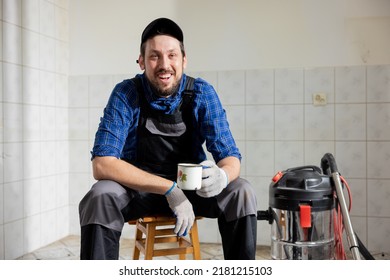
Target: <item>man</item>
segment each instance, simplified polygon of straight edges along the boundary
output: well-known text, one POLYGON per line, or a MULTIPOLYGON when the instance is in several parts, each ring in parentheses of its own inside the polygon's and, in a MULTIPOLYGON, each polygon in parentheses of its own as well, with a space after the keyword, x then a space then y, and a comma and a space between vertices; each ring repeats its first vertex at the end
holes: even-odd
POLYGON ((142 33, 139 59, 137 61, 143 73, 130 80, 126 80, 116 85, 110 97, 97 131, 92 154, 93 175, 98 181, 81 201, 79 207, 81 230, 81 259, 117 259, 119 255, 119 240, 124 223, 129 220, 152 214, 175 215, 177 220, 175 230, 178 235, 186 235, 193 223, 195 215, 218 219, 219 230, 221 234, 225 259, 254 259, 256 247, 256 200, 253 190, 247 181, 239 177, 241 155, 230 132, 225 112, 213 87, 202 79, 193 79, 183 73, 187 63, 182 31, 176 23, 166 18, 159 18, 150 23, 142 33), (196 191, 184 191, 178 188, 175 182, 178 162, 200 163, 205 167, 202 172, 202 188, 196 191), (215 162, 207 159, 202 147, 204 141, 215 162))

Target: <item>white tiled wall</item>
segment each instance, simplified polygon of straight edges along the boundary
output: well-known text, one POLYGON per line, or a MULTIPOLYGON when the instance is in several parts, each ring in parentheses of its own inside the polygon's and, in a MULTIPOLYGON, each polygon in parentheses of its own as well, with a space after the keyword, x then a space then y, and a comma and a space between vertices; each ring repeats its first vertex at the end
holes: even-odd
MULTIPOLYGON (((354 228, 360 238, 369 250, 389 252, 390 212, 389 206, 390 184, 390 65, 382 66, 362 66, 303 69, 265 69, 241 71, 206 72, 188 73, 189 75, 203 77, 215 86, 226 109, 231 128, 243 155, 242 175, 252 183, 257 193, 259 210, 266 210, 268 206, 268 186, 273 175, 278 171, 301 165, 320 165, 320 160, 325 153, 330 152, 335 156, 340 172, 348 180, 352 194, 352 206, 351 217, 354 228), (326 93, 328 105, 323 106, 313 106, 312 93, 326 93)), ((115 76, 78 76, 70 77, 70 153, 71 221, 73 232, 78 233, 77 215, 77 204, 81 198, 93 182, 89 167, 89 152, 93 143, 93 138, 104 106, 114 85, 129 75, 121 77, 115 76)), ((204 242, 220 242, 216 220, 203 219, 200 223, 200 239, 204 242)), ((270 244, 270 227, 266 221, 258 221, 258 244, 270 244)), ((126 226, 123 236, 132 236, 130 226, 126 226)))
POLYGON ((0 135, 0 259, 13 259, 65 236, 69 234, 69 176, 68 107, 68 0, 2 0, 0 4, 1 56, 0 135))

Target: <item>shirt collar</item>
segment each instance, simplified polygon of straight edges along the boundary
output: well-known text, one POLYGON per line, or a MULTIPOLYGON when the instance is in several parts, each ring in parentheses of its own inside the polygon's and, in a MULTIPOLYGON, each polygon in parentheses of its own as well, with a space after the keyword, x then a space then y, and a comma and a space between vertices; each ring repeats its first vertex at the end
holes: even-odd
POLYGON ((145 73, 144 72, 141 76, 145 94, 146 99, 152 108, 157 110, 162 111, 167 114, 174 112, 179 105, 181 100, 182 94, 184 87, 186 79, 186 75, 183 73, 178 92, 174 94, 167 98, 158 96, 153 93, 146 79, 145 73))

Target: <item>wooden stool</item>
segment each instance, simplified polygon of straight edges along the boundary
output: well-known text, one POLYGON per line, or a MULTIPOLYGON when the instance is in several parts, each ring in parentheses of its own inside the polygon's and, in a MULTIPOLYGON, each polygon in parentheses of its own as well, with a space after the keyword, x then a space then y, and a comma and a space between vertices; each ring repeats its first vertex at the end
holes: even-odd
POLYGON ((133 220, 128 222, 130 224, 136 225, 135 243, 133 255, 133 260, 139 260, 140 252, 144 254, 146 260, 150 260, 157 256, 178 255, 180 260, 186 259, 186 254, 192 254, 194 260, 201 260, 200 252, 200 248, 198 234, 197 221, 203 217, 196 217, 191 230, 185 237, 178 237, 173 231, 176 221, 176 217, 158 216, 147 216, 137 220, 133 220), (156 248, 155 244, 162 244, 164 248, 156 248))

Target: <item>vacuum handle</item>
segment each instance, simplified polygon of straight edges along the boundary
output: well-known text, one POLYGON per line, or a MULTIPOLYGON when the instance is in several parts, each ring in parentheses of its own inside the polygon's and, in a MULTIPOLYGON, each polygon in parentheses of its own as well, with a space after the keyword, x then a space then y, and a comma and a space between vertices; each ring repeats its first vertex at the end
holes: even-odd
POLYGON ((342 188, 343 184, 342 184, 335 160, 332 154, 328 153, 323 156, 321 162, 321 166, 323 170, 324 174, 330 171, 330 175, 332 176, 337 196, 337 199, 339 203, 343 219, 343 223, 346 230, 347 238, 348 244, 349 242, 351 252, 355 260, 360 260, 359 246, 353 229, 345 199, 344 194, 342 188))
POLYGON ((303 166, 292 168, 285 170, 285 172, 291 172, 303 170, 310 169, 319 173, 321 173, 321 169, 319 167, 312 165, 306 165, 308 166, 303 166))
POLYGON ((321 167, 323 171, 323 173, 329 175, 335 172, 339 173, 338 172, 338 170, 336 162, 332 154, 330 153, 326 153, 321 160, 321 167), (330 169, 330 173, 329 171, 330 169))

